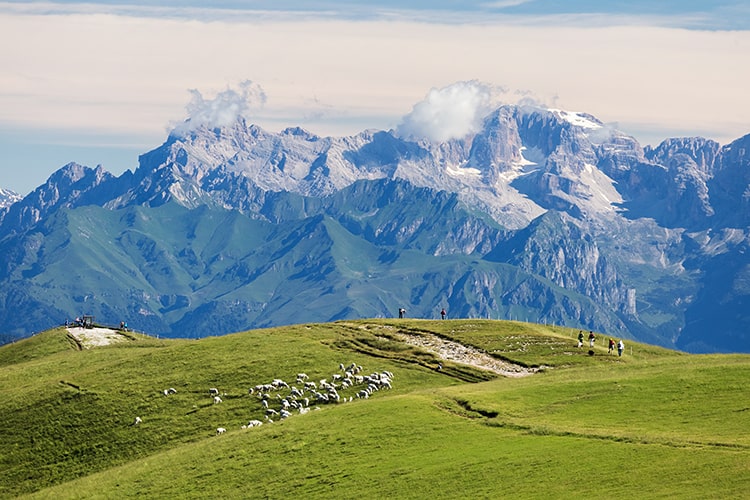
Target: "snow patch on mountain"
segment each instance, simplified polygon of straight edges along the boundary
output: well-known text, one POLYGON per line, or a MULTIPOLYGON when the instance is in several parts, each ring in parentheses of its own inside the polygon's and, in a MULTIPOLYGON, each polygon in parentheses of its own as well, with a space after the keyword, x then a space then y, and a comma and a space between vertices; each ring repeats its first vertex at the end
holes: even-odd
POLYGON ((468 176, 480 176, 482 172, 478 169, 469 167, 458 166, 454 166, 448 165, 446 168, 446 172, 450 175, 455 177, 468 176))
POLYGON ((7 207, 20 200, 23 199, 23 196, 11 190, 0 188, 0 209, 7 207))
POLYGON ((589 114, 578 112, 574 112, 557 109, 550 109, 551 112, 563 120, 577 127, 594 130, 600 129, 604 126, 599 120, 589 114))

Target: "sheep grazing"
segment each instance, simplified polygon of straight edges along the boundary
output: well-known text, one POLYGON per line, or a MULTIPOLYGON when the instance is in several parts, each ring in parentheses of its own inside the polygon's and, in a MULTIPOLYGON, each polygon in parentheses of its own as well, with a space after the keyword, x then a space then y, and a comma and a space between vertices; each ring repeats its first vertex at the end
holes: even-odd
POLYGON ((134 421, 132 425, 137 425, 143 422, 141 418, 137 416, 134 421))
MULTIPOLYGON (((367 399, 380 390, 392 388, 393 373, 387 370, 375 371, 368 375, 364 375, 362 366, 352 363, 347 366, 341 363, 338 372, 313 382, 306 373, 296 373, 296 387, 279 378, 275 378, 269 383, 256 385, 248 389, 248 394, 262 406, 264 423, 273 423, 272 418, 285 419, 297 412, 304 415, 311 409, 319 410, 320 406, 310 407, 310 403, 328 404, 349 403, 356 399, 367 399)), ((228 396, 212 386, 209 390, 209 394, 213 399, 214 404, 222 403, 222 396, 228 396)), ((244 429, 261 425, 261 420, 251 420, 247 424, 240 427, 244 429)), ((163 391, 165 395, 177 393, 173 387, 163 391)), ((227 429, 217 427, 217 434, 222 434, 227 429)), ((141 422, 139 417, 134 425, 141 422)))
POLYGON ((177 393, 176 389, 172 388, 167 388, 169 389, 165 389, 163 392, 165 396, 172 395, 177 393))
POLYGON ((222 434, 226 432, 226 429, 222 427, 218 427, 216 430, 216 434, 218 435, 222 434))
POLYGON ((282 380, 280 379, 275 379, 272 381, 272 385, 277 389, 282 387, 286 388, 289 388, 288 384, 282 380))

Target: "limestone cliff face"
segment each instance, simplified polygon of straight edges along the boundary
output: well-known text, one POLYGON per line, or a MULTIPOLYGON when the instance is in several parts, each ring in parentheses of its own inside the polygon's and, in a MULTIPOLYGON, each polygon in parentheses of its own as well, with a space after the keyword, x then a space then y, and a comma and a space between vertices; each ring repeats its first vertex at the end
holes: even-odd
POLYGON ((634 317, 634 306, 628 300, 629 289, 619 277, 616 269, 601 250, 592 235, 585 233, 574 220, 565 214, 551 212, 536 220, 525 229, 515 232, 510 239, 501 243, 486 256, 488 260, 507 263, 549 280, 559 287, 576 291, 583 295, 594 298, 597 303, 610 306, 612 310, 634 317))

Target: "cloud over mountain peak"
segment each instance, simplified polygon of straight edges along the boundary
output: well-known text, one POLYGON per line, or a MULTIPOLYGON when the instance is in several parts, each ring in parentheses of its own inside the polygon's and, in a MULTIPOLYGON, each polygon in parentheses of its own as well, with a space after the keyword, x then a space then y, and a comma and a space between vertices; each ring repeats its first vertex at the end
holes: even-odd
POLYGON ((267 98, 264 90, 260 85, 249 80, 240 81, 237 89, 229 87, 219 93, 213 98, 205 98, 199 90, 195 89, 190 90, 192 97, 186 108, 189 117, 181 123, 173 125, 173 134, 183 136, 191 131, 201 127, 223 127, 231 125, 239 118, 252 118, 253 114, 265 105, 267 98))

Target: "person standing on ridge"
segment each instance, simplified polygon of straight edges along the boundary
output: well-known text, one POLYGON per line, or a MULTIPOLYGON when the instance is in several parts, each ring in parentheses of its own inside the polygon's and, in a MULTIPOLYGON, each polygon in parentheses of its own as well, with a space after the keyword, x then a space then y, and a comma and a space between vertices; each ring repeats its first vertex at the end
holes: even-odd
POLYGON ((594 347, 595 339, 596 338, 592 331, 590 331, 589 335, 588 339, 589 338, 590 347, 594 347))
POLYGON ((445 320, 446 318, 446 313, 447 315, 445 308, 442 308, 440 312, 441 316, 441 319, 445 320))
POLYGON ((584 336, 582 331, 579 331, 578 338, 578 347, 581 348, 583 344, 584 336))
POLYGON ((618 356, 620 356, 621 358, 624 348, 624 344, 622 340, 620 339, 617 345, 618 351, 618 356))

